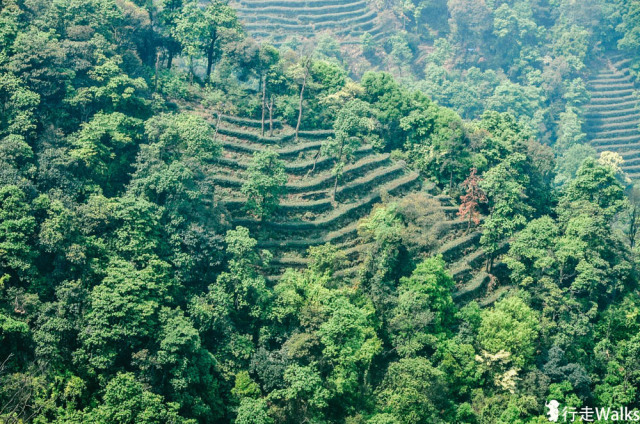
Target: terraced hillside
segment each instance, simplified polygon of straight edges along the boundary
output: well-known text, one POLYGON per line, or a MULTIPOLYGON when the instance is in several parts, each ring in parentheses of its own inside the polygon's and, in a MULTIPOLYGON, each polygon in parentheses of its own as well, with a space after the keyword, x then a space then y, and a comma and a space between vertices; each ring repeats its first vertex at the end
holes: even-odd
POLYGON ((490 277, 483 270, 486 255, 478 246, 480 235, 479 231, 468 232, 466 223, 456 217, 457 207, 449 196, 434 194, 434 185, 424 182, 417 173, 408 169, 402 161, 394 162, 388 154, 375 153, 371 146, 365 145, 358 150, 355 162, 346 167, 336 198, 337 202, 332 202, 333 177, 331 170, 333 163, 330 158, 317 156, 323 139, 332 135, 331 131, 301 131, 299 140, 295 140, 292 129, 276 121, 274 137, 260 137, 259 121, 226 116, 222 118, 217 127, 217 136, 223 147, 223 153, 213 171, 213 178, 219 187, 218 192, 220 200, 232 214, 233 224, 247 226, 259 243, 259 248, 270 250, 274 257, 267 277, 276 281, 286 268, 301 268, 308 264, 307 252, 309 247, 329 242, 343 250, 349 260, 338 274, 356 278, 368 246, 358 235, 358 221, 369 213, 385 193, 396 198, 419 190, 437 206, 443 219, 434 226, 436 237, 441 243, 438 251, 450 265, 459 288, 454 296, 461 302, 487 295, 490 302, 493 293, 487 293, 490 277), (285 196, 276 215, 268 221, 260 223, 245 214, 242 207, 245 202, 240 190, 245 178, 245 172, 254 152, 262 150, 267 146, 275 149, 285 163, 288 177, 285 196))
POLYGON ((625 161, 623 168, 631 178, 640 178, 640 130, 638 126, 640 122, 640 112, 633 79, 626 65, 631 61, 618 57, 607 60, 606 65, 589 82, 589 89, 591 96, 591 101, 586 110, 586 129, 590 142, 598 152, 607 151, 612 151, 620 154, 625 161))
POLYGON ((345 43, 355 43, 361 35, 368 32, 376 38, 381 38, 384 34, 383 27, 377 18, 377 13, 369 8, 366 1, 362 0, 238 0, 234 5, 237 9, 239 18, 243 21, 248 32, 256 38, 270 40, 274 45, 278 45, 293 37, 304 38, 312 38, 324 32, 340 38, 345 43))

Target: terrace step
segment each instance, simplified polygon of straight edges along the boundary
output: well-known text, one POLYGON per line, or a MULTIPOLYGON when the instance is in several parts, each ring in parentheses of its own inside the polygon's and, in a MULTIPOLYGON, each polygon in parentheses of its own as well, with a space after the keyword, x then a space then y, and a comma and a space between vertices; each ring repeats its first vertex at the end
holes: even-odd
POLYGON ((640 133, 636 125, 635 127, 632 126, 628 128, 617 129, 611 130, 613 129, 605 129, 598 131, 593 131, 589 133, 592 137, 596 137, 604 139, 621 138, 632 136, 640 133))
POLYGON ((639 174, 640 174, 640 164, 623 164, 622 167, 623 170, 629 174, 634 174, 632 175, 639 174))
POLYGON ((593 146, 597 152, 612 151, 623 155, 627 152, 632 151, 636 151, 640 146, 634 143, 603 145, 593 146))
POLYGON ((637 117, 631 116, 633 117, 620 121, 607 123, 603 123, 604 121, 600 121, 592 120, 588 125, 588 132, 602 132, 622 130, 629 129, 638 129, 638 124, 637 117))
MULTIPOLYGON (((381 154, 367 156, 352 164, 345 167, 341 181, 343 186, 347 183, 357 179, 362 174, 366 175, 369 171, 385 173, 402 168, 402 165, 397 164, 389 166, 389 154, 381 154)), ((312 179, 302 179, 286 183, 286 191, 288 195, 313 192, 311 191, 316 190, 327 189, 333 186, 335 177, 330 172, 312 179)), ((236 171, 225 174, 216 173, 212 175, 213 180, 225 186, 239 188, 245 181, 241 172, 236 171)), ((217 172, 223 169, 217 168, 217 172)))
POLYGON ((293 22, 289 19, 281 19, 282 22, 277 21, 277 18, 265 17, 259 21, 246 23, 245 27, 248 31, 257 30, 273 32, 283 30, 295 33, 312 33, 317 30, 343 27, 345 26, 350 27, 349 31, 361 27, 354 24, 360 24, 371 21, 377 16, 373 10, 368 12, 351 18, 344 19, 328 20, 317 22, 313 22, 309 21, 305 23, 301 22, 297 23, 293 22))
MULTIPOLYGON (((341 181, 344 183, 352 180, 358 173, 362 174, 370 170, 380 168, 389 162, 390 154, 382 154, 378 155, 365 157, 353 164, 347 165, 344 169, 341 181)), ((325 189, 331 187, 335 177, 331 174, 329 174, 312 179, 305 179, 287 184, 286 188, 288 193, 302 193, 314 190, 325 189)))
POLYGON ((502 286, 497 288, 489 294, 484 298, 479 301, 479 306, 483 308, 489 307, 502 298, 515 287, 511 286, 511 285, 502 286))
POLYGON ((629 110, 629 112, 622 112, 618 115, 612 115, 603 117, 598 115, 585 115, 588 121, 587 122, 588 125, 599 126, 605 126, 617 124, 626 124, 630 122, 640 122, 640 112, 634 108, 629 110))
POLYGON ((607 83, 589 83, 589 88, 595 91, 616 90, 633 89, 634 87, 632 81, 614 81, 607 83))
MULTIPOLYGON (((391 166, 379 169, 356 179, 340 187, 336 193, 336 199, 340 201, 349 197, 351 193, 358 191, 367 192, 367 186, 381 184, 390 179, 395 177, 404 170, 404 164, 397 163, 391 166)), ((278 215, 286 215, 299 214, 307 212, 323 212, 331 209, 333 203, 328 192, 323 198, 315 200, 292 201, 288 200, 281 201, 278 210, 278 215)), ((247 202, 246 198, 233 198, 222 201, 229 210, 235 210, 240 208, 247 202)))
MULTIPOLYGON (((333 165, 333 159, 328 157, 322 157, 317 160, 309 159, 301 161, 293 161, 285 163, 285 170, 288 174, 301 176, 306 174, 312 169, 315 161, 317 171, 329 168, 333 165)), ((217 164, 233 169, 244 170, 248 169, 250 157, 243 160, 227 157, 221 157, 217 159, 217 164)), ((373 152, 373 147, 368 144, 357 149, 354 155, 356 159, 369 155, 373 152)))
POLYGON ((479 271, 470 281, 459 288, 453 293, 453 297, 454 301, 459 302, 464 301, 470 298, 477 297, 484 289, 485 291, 487 285, 490 280, 490 276, 484 271, 479 271))
POLYGON ((631 63, 631 58, 624 58, 622 59, 617 61, 613 63, 612 62, 612 67, 618 69, 622 68, 630 63, 631 63))
POLYGON ((602 146, 608 146, 610 149, 613 146, 635 144, 640 141, 640 134, 636 134, 638 135, 633 135, 624 137, 606 138, 602 138, 592 139, 591 142, 595 147, 602 146))
POLYGON ((640 114, 640 112, 634 103, 630 107, 619 109, 621 108, 612 110, 610 108, 600 111, 590 112, 584 114, 587 119, 598 119, 602 120, 607 119, 614 119, 619 118, 626 117, 630 115, 636 115, 640 114))
MULTIPOLYGON (((221 121, 241 126, 244 126, 256 128, 261 128, 262 124, 262 121, 257 119, 245 118, 229 115, 220 114, 221 121)), ((282 121, 275 119, 272 124, 274 128, 282 128, 282 121)), ((265 119, 265 128, 269 129, 269 121, 265 119)))
POLYGON ((637 166, 640 166, 640 158, 638 158, 624 159, 624 157, 622 158, 626 161, 622 164, 622 168, 626 169, 625 170, 625 171, 630 168, 633 168, 637 166))
POLYGON ((590 105, 597 106, 606 106, 624 104, 631 102, 637 101, 637 99, 633 93, 629 94, 626 94, 622 96, 616 97, 592 97, 590 105))
POLYGON ((293 20, 301 25, 312 25, 316 28, 318 28, 318 24, 329 22, 333 23, 352 20, 366 15, 368 13, 364 7, 360 9, 338 12, 330 11, 326 13, 319 12, 311 14, 306 10, 304 14, 296 13, 281 17, 276 15, 267 15, 262 12, 260 14, 245 16, 241 18, 247 22, 254 22, 285 23, 289 23, 293 20))
POLYGON ((239 0, 235 4, 240 19, 244 24, 245 28, 252 36, 269 40, 276 46, 297 35, 302 38, 313 38, 326 31, 330 35, 340 37, 339 41, 343 46, 358 41, 358 37, 365 31, 371 30, 376 27, 378 13, 370 7, 368 2, 364 0, 239 0))
MULTIPOLYGON (((283 6, 281 2, 279 6, 269 6, 257 8, 253 7, 240 7, 237 9, 240 16, 244 16, 246 14, 262 14, 266 15, 295 16, 299 15, 302 8, 293 6, 283 6)), ((325 6, 315 6, 312 4, 305 8, 305 13, 312 14, 328 14, 333 13, 335 14, 352 11, 359 10, 366 8, 367 3, 364 1, 356 1, 350 3, 325 6)))
POLYGON ((592 103, 586 106, 586 110, 591 113, 598 112, 612 113, 609 114, 613 115, 617 111, 625 110, 634 108, 638 105, 638 100, 634 99, 629 100, 625 99, 616 103, 610 104, 592 103))
POLYGON ((599 90, 591 89, 590 94, 592 99, 603 98, 615 98, 628 97, 633 95, 634 91, 633 85, 632 87, 620 88, 609 87, 605 89, 597 89, 599 90))
MULTIPOLYGON (((391 194, 398 193, 404 189, 408 188, 415 184, 419 177, 418 173, 412 172, 401 178, 396 179, 382 186, 376 191, 365 196, 361 199, 355 202, 341 205, 326 215, 318 219, 309 221, 295 220, 283 222, 277 222, 269 221, 261 223, 263 227, 279 231, 287 232, 291 235, 298 233, 307 233, 311 231, 322 230, 329 231, 336 230, 342 226, 344 220, 348 217, 350 222, 358 218, 352 218, 356 215, 361 215, 362 209, 370 209, 374 203, 380 200, 382 191, 391 194)), ((259 223, 252 219, 243 218, 233 219, 237 225, 243 225, 254 226, 259 223)))
POLYGON ((289 7, 304 8, 342 5, 358 2, 355 0, 351 1, 347 0, 243 0, 239 2, 245 7, 250 8, 279 7, 285 4, 289 7))
MULTIPOLYGON (((264 150, 264 145, 249 142, 235 141, 231 141, 233 138, 221 140, 221 144, 225 150, 229 150, 241 153, 252 154, 264 150)), ((303 152, 310 150, 316 150, 320 148, 322 144, 320 141, 310 141, 312 142, 303 143, 285 148, 279 148, 275 149, 281 159, 293 157, 298 155, 303 152)))
POLYGON ((357 265, 338 271, 334 274, 337 277, 345 278, 350 277, 352 278, 358 275, 359 272, 362 268, 362 264, 357 264, 357 265))
POLYGON ((594 79, 590 80, 590 84, 605 84, 615 82, 632 82, 632 76, 625 74, 617 74, 609 76, 596 76, 594 79))
POLYGON ((451 262, 459 258, 465 250, 477 245, 482 234, 480 231, 476 231, 456 239, 444 244, 437 252, 442 255, 445 262, 451 262))
POLYGON ((622 168, 631 175, 640 175, 640 130, 638 126, 640 122, 640 112, 637 108, 638 100, 633 79, 626 66, 631 60, 621 56, 617 58, 609 58, 607 67, 593 77, 588 83, 591 97, 591 101, 586 107, 586 118, 585 127, 591 144, 598 152, 609 151, 618 153, 626 160, 622 168))
POLYGON ((620 152, 620 154, 624 160, 628 162, 633 160, 640 159, 640 150, 632 150, 630 151, 624 151, 620 152))
POLYGON ((348 225, 338 230, 328 232, 321 237, 305 238, 288 238, 284 240, 267 240, 259 242, 258 246, 262 248, 288 248, 299 249, 304 248, 305 250, 309 247, 329 243, 335 244, 345 240, 357 234, 358 222, 353 222, 348 225))

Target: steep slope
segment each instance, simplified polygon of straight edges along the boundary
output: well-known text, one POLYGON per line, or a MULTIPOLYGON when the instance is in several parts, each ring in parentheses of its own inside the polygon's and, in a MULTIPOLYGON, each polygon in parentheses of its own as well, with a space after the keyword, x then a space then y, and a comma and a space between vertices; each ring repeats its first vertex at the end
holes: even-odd
POLYGON ((376 37, 381 37, 385 31, 377 18, 377 13, 369 8, 366 1, 353 0, 239 0, 235 5, 239 18, 243 21, 248 32, 256 38, 268 40, 275 45, 279 45, 292 37, 305 38, 311 38, 323 33, 338 37, 346 44, 355 42, 365 31, 376 37))
POLYGON ((629 71, 625 66, 629 63, 630 59, 622 59, 618 57, 607 61, 606 66, 589 81, 589 89, 591 96, 591 101, 586 110, 586 128, 590 143, 598 152, 607 151, 612 151, 620 154, 625 161, 623 168, 631 178, 640 178, 640 130, 638 126, 640 122, 640 112, 637 107, 638 101, 635 91, 634 82, 629 71))
POLYGON ((427 197, 435 200, 445 218, 433 228, 440 245, 437 250, 449 264, 457 284, 454 297, 461 303, 492 294, 489 275, 484 271, 485 255, 479 247, 480 231, 468 228, 468 224, 457 217, 457 206, 449 196, 432 194, 435 186, 426 182, 415 172, 406 168, 404 162, 392 160, 388 154, 375 153, 370 145, 365 145, 358 150, 355 161, 346 167, 334 204, 331 198, 334 179, 331 170, 333 163, 330 158, 317 156, 323 139, 332 135, 332 131, 301 131, 299 140, 295 141, 292 129, 276 121, 274 137, 260 137, 260 121, 227 116, 223 116, 217 128, 217 136, 223 147, 223 153, 213 171, 220 200, 232 214, 233 224, 247 226, 259 243, 259 247, 270 251, 274 256, 268 275, 270 280, 277 280, 286 268, 302 268, 308 264, 308 248, 329 242, 343 250, 349 259, 338 275, 356 277, 368 246, 358 235, 358 223, 386 195, 397 197, 421 190, 427 197), (276 215, 262 224, 246 215, 242 208, 245 202, 240 189, 246 177, 245 172, 253 154, 268 147, 275 149, 285 163, 288 180, 285 196, 276 215))
POLYGON ((396 195, 420 188, 419 174, 407 169, 403 162, 393 162, 387 154, 376 154, 370 145, 362 146, 356 154, 355 162, 346 167, 336 198, 337 203, 332 202, 331 193, 334 181, 331 171, 332 159, 325 157, 317 157, 323 139, 331 135, 331 131, 301 131, 299 141, 295 141, 293 130, 280 125, 273 137, 261 137, 257 129, 251 130, 257 121, 224 118, 217 130, 224 150, 223 156, 217 164, 215 179, 224 189, 222 201, 233 214, 235 224, 249 227, 260 242, 260 247, 268 249, 274 254, 272 275, 277 276, 287 267, 301 267, 307 264, 306 253, 308 247, 329 242, 346 249, 351 259, 357 256, 357 249, 347 250, 356 244, 358 220, 367 214, 380 199, 381 191, 396 195), (275 217, 261 224, 245 214, 242 209, 245 201, 239 191, 245 178, 244 174, 254 152, 261 150, 268 146, 276 150, 285 163, 288 180, 285 196, 275 217))

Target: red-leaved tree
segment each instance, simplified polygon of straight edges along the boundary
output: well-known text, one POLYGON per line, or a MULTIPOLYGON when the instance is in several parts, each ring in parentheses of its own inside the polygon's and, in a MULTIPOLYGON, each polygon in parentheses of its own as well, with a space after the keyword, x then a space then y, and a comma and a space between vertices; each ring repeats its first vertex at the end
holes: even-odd
POLYGON ((476 168, 472 168, 471 172, 468 178, 462 183, 462 187, 466 190, 466 194, 460 197, 461 199, 461 203, 457 215, 468 220, 468 230, 471 226, 472 222, 477 226, 480 222, 480 214, 478 208, 479 204, 488 202, 485 192, 479 186, 481 179, 478 177, 476 168))

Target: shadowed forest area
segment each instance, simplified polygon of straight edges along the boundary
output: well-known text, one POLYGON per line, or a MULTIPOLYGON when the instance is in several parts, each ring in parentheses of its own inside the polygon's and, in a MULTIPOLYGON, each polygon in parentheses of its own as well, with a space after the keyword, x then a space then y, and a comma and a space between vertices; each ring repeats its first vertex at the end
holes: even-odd
POLYGON ((241 0, 0 0, 0 423, 13 424, 333 424, 546 424, 555 404, 561 414, 593 407, 640 409, 640 311, 638 231, 640 223, 640 116, 637 80, 640 73, 640 0, 241 0))

